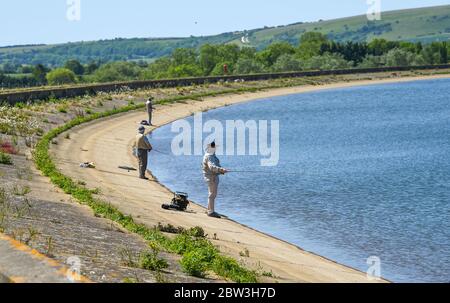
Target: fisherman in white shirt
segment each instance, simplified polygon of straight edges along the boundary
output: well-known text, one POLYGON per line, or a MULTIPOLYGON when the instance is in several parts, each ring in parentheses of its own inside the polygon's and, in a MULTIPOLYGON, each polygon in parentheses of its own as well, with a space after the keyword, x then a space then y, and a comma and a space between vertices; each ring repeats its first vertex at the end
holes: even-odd
POLYGON ((215 212, 215 200, 217 196, 218 190, 219 180, 219 176, 228 173, 228 170, 221 167, 220 161, 216 155, 216 144, 217 143, 213 142, 208 145, 205 156, 204 155, 202 166, 203 170, 204 178, 208 185, 208 192, 209 190, 208 199, 208 216, 215 218, 222 218, 219 214, 215 212))

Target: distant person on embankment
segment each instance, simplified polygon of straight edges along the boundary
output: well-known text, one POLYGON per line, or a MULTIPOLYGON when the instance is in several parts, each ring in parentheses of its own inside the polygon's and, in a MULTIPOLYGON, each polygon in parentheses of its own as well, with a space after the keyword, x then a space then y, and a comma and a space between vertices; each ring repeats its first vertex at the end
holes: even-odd
POLYGON ((153 126, 152 122, 153 110, 153 97, 149 97, 149 98, 146 103, 146 108, 148 115, 148 122, 149 126, 153 126))
POLYGON ((136 138, 134 146, 137 150, 137 155, 139 162, 139 178, 142 179, 147 180, 149 179, 145 176, 147 168, 148 160, 148 153, 153 149, 152 146, 145 135, 145 128, 144 126, 140 126, 138 130, 138 135, 137 133, 136 138))
POLYGON ((219 214, 215 212, 215 200, 217 196, 218 190, 219 180, 219 176, 228 173, 228 170, 222 168, 219 160, 216 155, 216 144, 217 143, 213 142, 208 145, 203 161, 202 165, 203 169, 204 178, 208 185, 208 192, 209 190, 208 199, 208 216, 215 218, 222 218, 219 214))

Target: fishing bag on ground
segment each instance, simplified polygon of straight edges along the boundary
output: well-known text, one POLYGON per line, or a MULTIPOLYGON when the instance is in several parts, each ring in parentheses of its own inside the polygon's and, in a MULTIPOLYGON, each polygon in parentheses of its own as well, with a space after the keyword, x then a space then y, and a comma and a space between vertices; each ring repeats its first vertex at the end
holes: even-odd
POLYGON ((162 207, 163 209, 168 210, 186 211, 187 208, 190 202, 188 200, 188 194, 186 193, 180 192, 176 192, 170 204, 163 204, 162 207))

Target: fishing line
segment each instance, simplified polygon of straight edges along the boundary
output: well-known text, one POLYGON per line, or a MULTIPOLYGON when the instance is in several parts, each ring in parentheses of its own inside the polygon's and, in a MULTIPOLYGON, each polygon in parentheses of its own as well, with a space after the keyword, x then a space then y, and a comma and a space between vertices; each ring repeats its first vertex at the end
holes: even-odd
POLYGON ((282 174, 289 175, 297 175, 297 173, 287 172, 282 172, 272 171, 274 172, 266 171, 239 171, 231 170, 227 172, 230 173, 240 173, 257 174, 271 174, 284 175, 282 174))
POLYGON ((168 153, 162 152, 158 150, 154 149, 151 150, 153 151, 160 154, 168 156, 170 156, 170 154, 168 153))

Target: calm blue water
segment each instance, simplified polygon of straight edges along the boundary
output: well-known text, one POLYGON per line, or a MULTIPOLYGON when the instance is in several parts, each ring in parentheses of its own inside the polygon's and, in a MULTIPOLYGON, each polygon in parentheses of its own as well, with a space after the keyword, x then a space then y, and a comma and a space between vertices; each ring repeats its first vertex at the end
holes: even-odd
MULTIPOLYGON (((273 168, 260 168, 260 157, 221 157, 224 166, 241 170, 264 171, 260 173, 232 174, 222 177, 218 202, 218 211, 240 222, 295 244, 305 249, 367 272, 367 257, 380 256, 382 263, 382 276, 396 282, 450 282, 450 102, 449 97, 450 79, 340 89, 272 98, 218 109, 204 114, 204 119, 233 120, 280 120, 280 165, 273 168)), ((188 192, 193 200, 206 206, 207 192, 200 169, 201 157, 176 157, 153 153, 150 158, 150 168, 161 182, 173 190, 188 192)), ((168 152, 174 135, 169 125, 156 130, 151 139, 157 149, 168 152)))

